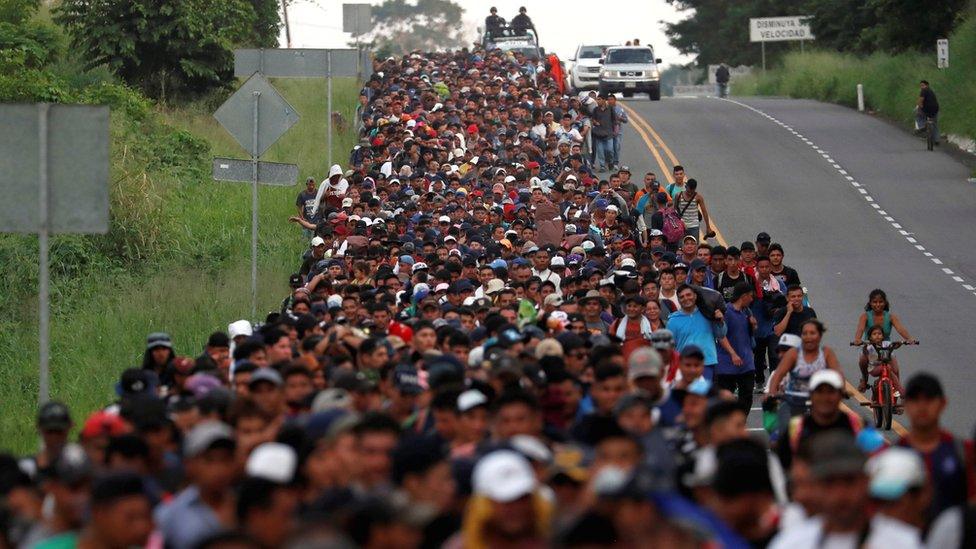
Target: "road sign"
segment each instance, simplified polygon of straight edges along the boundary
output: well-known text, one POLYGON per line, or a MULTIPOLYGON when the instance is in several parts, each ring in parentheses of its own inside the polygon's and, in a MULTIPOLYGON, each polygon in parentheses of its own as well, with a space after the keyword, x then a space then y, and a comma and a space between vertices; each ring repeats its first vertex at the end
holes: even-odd
MULTIPOLYGON (((212 174, 215 181, 241 182, 251 182, 253 177, 253 161, 247 160, 216 157, 213 160, 212 174)), ((299 167, 294 164, 258 161, 258 183, 267 185, 284 186, 291 186, 296 183, 299 173, 299 167)))
POLYGON ((810 16, 785 16, 787 17, 750 18, 750 42, 790 41, 797 40, 815 40, 809 25, 810 16))
POLYGON ((299 116, 294 109, 262 75, 255 73, 245 82, 243 86, 222 104, 213 115, 220 123, 251 156, 259 157, 289 129, 298 122, 299 116), (258 94, 258 109, 261 115, 257 122, 257 141, 253 140, 255 118, 252 114, 255 94, 258 94))
POLYGON ((949 46, 948 39, 937 39, 937 64, 938 68, 948 68, 949 64, 949 46))
POLYGON ((41 170, 46 169, 48 214, 45 229, 53 233, 106 233, 109 225, 109 194, 107 182, 109 178, 109 108, 95 106, 47 105, 46 130, 41 132, 40 104, 9 104, 0 106, 0 126, 12 131, 0 132, 0 201, 0 232, 37 233, 42 227, 39 210, 41 170), (41 166, 42 140, 46 140, 47 168, 41 166))
POLYGON ((371 8, 370 4, 343 4, 343 32, 351 33, 354 37, 367 33, 372 28, 371 21, 371 8))
POLYGON ((234 51, 235 77, 248 77, 257 71, 267 77, 291 77, 296 78, 333 77, 356 77, 362 70, 359 50, 352 48, 344 49, 239 49, 234 51))
POLYGON ((108 231, 109 213, 109 107, 100 106, 54 105, 43 103, 31 105, 21 104, 0 105, 0 126, 8 130, 0 133, 0 211, 0 232, 34 232, 38 234, 39 252, 38 300, 39 308, 39 402, 46 402, 49 397, 49 233, 104 233, 108 231))

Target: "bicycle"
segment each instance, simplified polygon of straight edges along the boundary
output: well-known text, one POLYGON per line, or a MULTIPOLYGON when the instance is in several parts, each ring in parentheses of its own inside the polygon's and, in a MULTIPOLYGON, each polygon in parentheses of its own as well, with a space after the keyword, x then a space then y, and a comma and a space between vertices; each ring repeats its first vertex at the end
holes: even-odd
POLYGON ((907 341, 895 342, 885 341, 879 346, 862 341, 863 342, 852 342, 851 346, 863 347, 869 345, 877 352, 880 371, 875 382, 871 386, 871 400, 860 404, 871 407, 874 415, 876 429, 891 430, 893 414, 902 414, 903 407, 899 404, 894 394, 894 385, 892 379, 893 368, 892 364, 893 352, 904 345, 919 345, 918 341, 907 341))

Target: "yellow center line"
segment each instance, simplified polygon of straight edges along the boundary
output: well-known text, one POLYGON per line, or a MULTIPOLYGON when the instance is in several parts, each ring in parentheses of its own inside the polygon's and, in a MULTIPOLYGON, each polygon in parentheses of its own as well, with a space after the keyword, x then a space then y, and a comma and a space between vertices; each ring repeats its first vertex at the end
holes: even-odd
MULTIPOLYGON (((634 128, 640 136, 657 161, 669 183, 673 183, 671 171, 658 151, 654 141, 656 141, 673 165, 681 164, 678 159, 660 136, 647 121, 628 105, 621 103, 622 107, 627 111, 634 128), (654 136, 653 142, 648 133, 654 136)), ((850 382, 845 380, 846 389, 858 403, 859 407, 865 402, 870 402, 869 398, 854 387, 850 382)), ((712 222, 712 229, 716 234, 716 240, 722 245, 728 247, 727 242, 717 225, 714 215, 710 215, 712 222)), ((891 429, 901 436, 907 436, 907 429, 898 422, 893 420, 891 429)), ((841 402, 841 408, 848 413, 853 413, 850 407, 841 402)))

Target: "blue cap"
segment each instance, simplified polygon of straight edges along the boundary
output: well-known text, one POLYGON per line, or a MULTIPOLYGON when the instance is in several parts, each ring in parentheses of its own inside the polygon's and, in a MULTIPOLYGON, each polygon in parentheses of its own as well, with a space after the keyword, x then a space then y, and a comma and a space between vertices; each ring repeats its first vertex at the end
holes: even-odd
POLYGON ((401 366, 395 369, 394 374, 394 385, 399 392, 406 394, 415 395, 424 391, 420 384, 417 372, 414 368, 401 366))
POLYGON ((399 261, 405 263, 409 265, 414 265, 415 261, 413 257, 409 255, 404 255, 400 256, 399 261))
POLYGON ((492 269, 507 268, 508 266, 506 261, 502 259, 499 258, 492 261, 489 265, 492 269))
POLYGON ((608 205, 609 204, 607 200, 602 198, 599 198, 595 200, 593 204, 595 209, 605 209, 608 205))
POLYGON ((688 394, 693 394, 699 396, 708 396, 712 386, 712 382, 703 377, 699 377, 689 385, 687 390, 688 394))

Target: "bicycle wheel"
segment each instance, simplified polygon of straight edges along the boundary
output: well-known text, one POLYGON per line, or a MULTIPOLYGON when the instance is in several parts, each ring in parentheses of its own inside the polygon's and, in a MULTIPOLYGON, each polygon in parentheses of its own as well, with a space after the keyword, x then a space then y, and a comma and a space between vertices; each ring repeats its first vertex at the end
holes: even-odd
POLYGON ((881 391, 880 384, 873 387, 872 396, 872 410, 874 415, 875 423, 875 427, 880 430, 883 426, 883 414, 882 407, 876 403, 877 397, 881 391))
POLYGON ((893 405, 892 389, 890 383, 883 383, 881 386, 881 401, 882 405, 880 409, 879 408, 883 421, 883 430, 891 430, 892 421, 893 405))
POLYGON ((935 139, 934 130, 934 124, 930 121, 926 123, 927 145, 927 150, 931 151, 934 150, 935 139))

